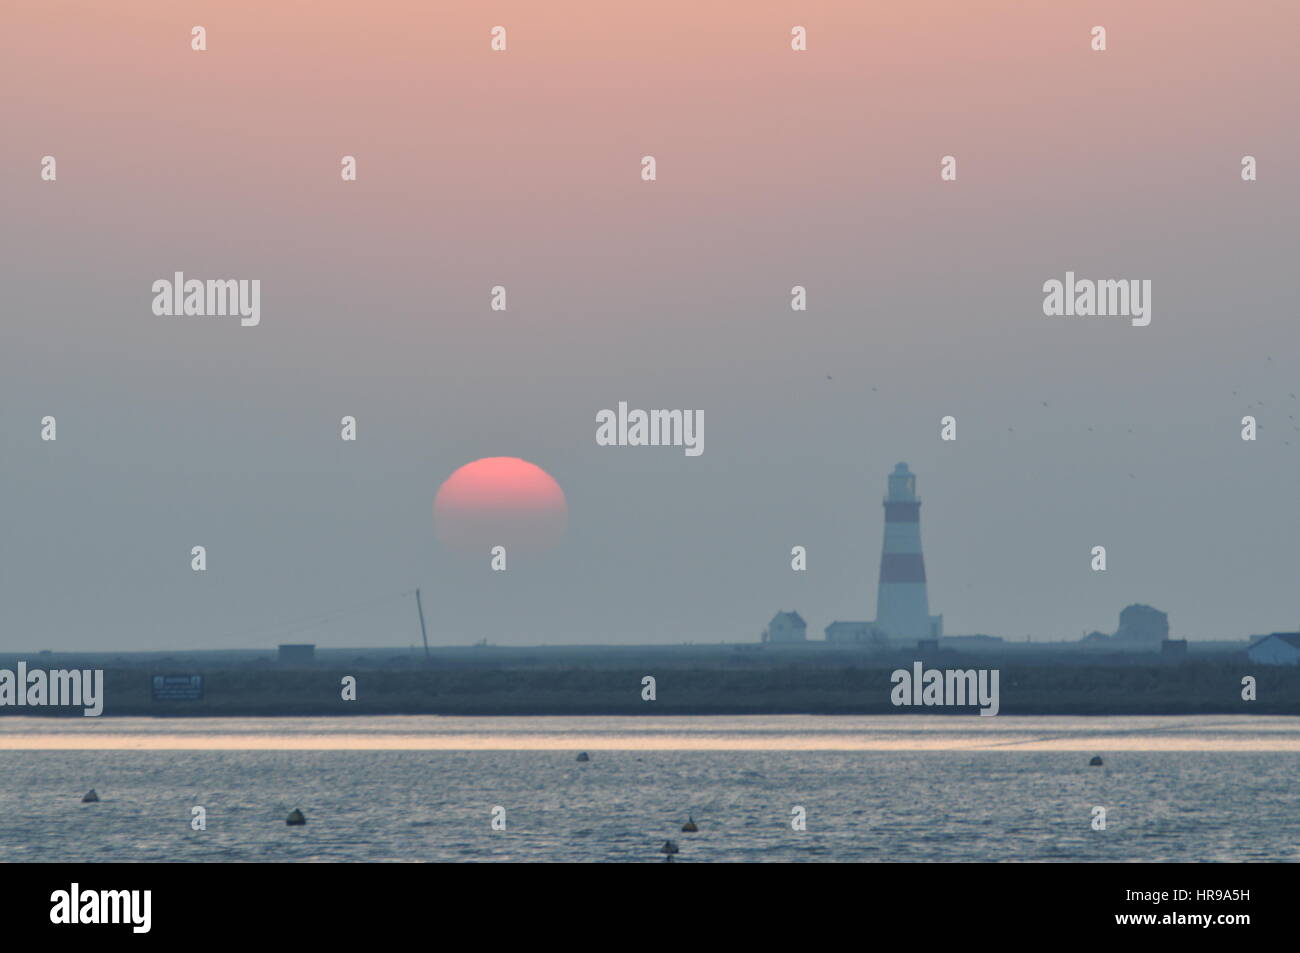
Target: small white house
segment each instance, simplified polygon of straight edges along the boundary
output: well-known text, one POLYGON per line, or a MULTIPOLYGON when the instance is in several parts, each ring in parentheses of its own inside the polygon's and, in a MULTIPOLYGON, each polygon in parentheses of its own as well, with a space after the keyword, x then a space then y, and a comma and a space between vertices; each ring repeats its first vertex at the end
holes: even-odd
POLYGON ((796 611, 786 612, 782 611, 777 613, 770 622, 768 628, 764 634, 764 641, 775 643, 801 642, 806 641, 806 623, 796 611))
POLYGON ((1276 665, 1300 665, 1300 633, 1274 633, 1250 645, 1247 653, 1250 660, 1261 664, 1276 665))

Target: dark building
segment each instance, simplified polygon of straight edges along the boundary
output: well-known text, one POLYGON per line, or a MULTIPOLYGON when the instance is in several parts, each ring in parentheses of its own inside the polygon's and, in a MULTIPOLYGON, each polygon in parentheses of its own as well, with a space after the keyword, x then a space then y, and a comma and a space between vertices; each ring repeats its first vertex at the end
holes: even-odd
POLYGON ((1120 625, 1114 636, 1115 640, 1124 641, 1159 642, 1168 639, 1169 629, 1167 614, 1147 605, 1135 604, 1127 607, 1120 613, 1120 625))
POLYGON ((800 642, 806 641, 806 623, 797 611, 780 611, 773 618, 763 636, 763 642, 781 643, 800 642))
POLYGON ((1300 632, 1295 633, 1276 633, 1260 638, 1249 646, 1247 653, 1250 660, 1261 664, 1300 665, 1300 632))

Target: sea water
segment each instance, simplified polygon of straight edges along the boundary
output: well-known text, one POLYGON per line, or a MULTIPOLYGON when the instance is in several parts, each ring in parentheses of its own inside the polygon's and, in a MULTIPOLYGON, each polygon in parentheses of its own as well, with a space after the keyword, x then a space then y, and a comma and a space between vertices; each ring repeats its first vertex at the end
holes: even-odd
POLYGON ((669 837, 681 846, 675 861, 1293 861, 1300 858, 1300 824, 1295 783, 1300 771, 1300 718, 1240 716, 1112 717, 900 716, 442 718, 425 716, 273 719, 0 718, 0 861, 660 861, 658 847, 669 837), (305 812, 307 825, 288 828, 284 817, 295 807, 305 812), (102 800, 82 805, 80 796, 93 786, 102 800), (698 823, 698 834, 679 831, 689 815, 698 823), (1105 808, 1105 830, 1095 829, 1096 807, 1105 808), (205 829, 195 829, 196 808, 201 806, 205 829), (493 816, 504 816, 505 830, 493 830, 493 816))

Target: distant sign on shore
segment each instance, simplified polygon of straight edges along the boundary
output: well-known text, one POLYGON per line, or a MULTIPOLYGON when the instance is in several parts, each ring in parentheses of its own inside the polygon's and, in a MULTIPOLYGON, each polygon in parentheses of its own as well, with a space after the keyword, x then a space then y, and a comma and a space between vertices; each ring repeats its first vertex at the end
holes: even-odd
POLYGON ((203 675, 156 675, 152 677, 152 701, 194 701, 203 699, 203 675))

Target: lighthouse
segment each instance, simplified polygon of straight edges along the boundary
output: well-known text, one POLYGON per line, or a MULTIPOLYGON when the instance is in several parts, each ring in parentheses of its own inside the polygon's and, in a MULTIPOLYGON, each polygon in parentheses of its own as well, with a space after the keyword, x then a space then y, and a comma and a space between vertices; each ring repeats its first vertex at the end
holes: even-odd
POLYGON ((919 517, 920 501, 916 494, 916 477, 905 463, 898 463, 888 478, 888 495, 884 498, 885 522, 883 547, 879 579, 876 626, 893 639, 933 639, 942 636, 942 616, 929 615, 926 579, 921 543, 919 517))

